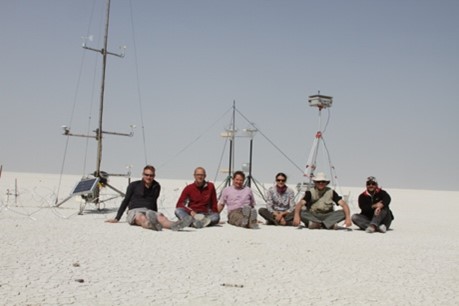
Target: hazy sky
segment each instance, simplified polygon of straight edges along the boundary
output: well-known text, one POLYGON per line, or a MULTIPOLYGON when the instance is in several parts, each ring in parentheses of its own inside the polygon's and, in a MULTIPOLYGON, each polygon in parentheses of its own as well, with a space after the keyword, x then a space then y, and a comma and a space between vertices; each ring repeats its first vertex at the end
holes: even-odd
MULTIPOLYGON (((205 166, 209 179, 224 180, 217 168, 227 168, 229 147, 219 135, 230 125, 233 101, 237 102, 236 124, 239 134, 252 123, 262 132, 255 135, 253 142, 253 175, 258 181, 270 182, 278 171, 286 172, 292 184, 300 181, 318 125, 318 110, 307 105, 307 97, 318 92, 335 97, 324 139, 341 186, 363 186, 366 176, 375 175, 383 187, 452 190, 459 190, 459 122, 459 0, 322 1, 264 0, 163 0, 112 0, 108 50, 118 53, 118 46, 127 45, 126 58, 109 57, 108 64, 104 116, 104 130, 129 133, 129 124, 137 125, 133 138, 106 135, 104 139, 102 171, 124 173, 128 164, 137 178, 146 162, 158 166, 158 178, 191 178, 195 166, 205 166)), ((101 49, 105 0, 1 0, 0 5, 0 29, 2 45, 0 60, 0 163, 5 171, 85 174, 95 170, 96 140, 73 137, 62 136, 62 125, 70 126, 72 132, 84 134, 97 128, 101 62, 101 54, 81 49, 82 37, 94 35, 88 46, 101 49)), ((235 163, 237 169, 249 159, 248 138, 237 137, 235 163)), ((321 150, 318 169, 328 172, 328 165, 321 150)), ((323 111, 322 122, 326 120, 329 112, 323 111)))

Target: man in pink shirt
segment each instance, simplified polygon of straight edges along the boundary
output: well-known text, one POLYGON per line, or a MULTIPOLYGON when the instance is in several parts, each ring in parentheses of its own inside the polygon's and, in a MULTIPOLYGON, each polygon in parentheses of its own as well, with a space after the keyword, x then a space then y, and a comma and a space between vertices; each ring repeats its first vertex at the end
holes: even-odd
POLYGON ((228 214, 228 223, 238 227, 251 228, 253 229, 258 228, 257 216, 257 212, 255 208, 255 202, 252 190, 248 187, 244 186, 245 174, 241 171, 236 171, 233 175, 232 179, 233 181, 232 186, 226 187, 223 191, 218 204, 218 209, 220 213, 224 208, 226 206, 228 214))

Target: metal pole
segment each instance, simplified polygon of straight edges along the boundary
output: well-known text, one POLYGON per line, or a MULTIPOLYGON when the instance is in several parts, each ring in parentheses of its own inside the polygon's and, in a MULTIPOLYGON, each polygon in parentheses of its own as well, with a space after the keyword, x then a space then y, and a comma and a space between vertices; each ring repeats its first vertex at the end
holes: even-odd
POLYGON ((231 158, 230 163, 229 174, 231 177, 234 172, 234 161, 235 155, 234 157, 235 147, 235 132, 236 134, 235 127, 235 108, 236 110, 235 104, 235 100, 233 100, 233 106, 232 123, 231 132, 232 130, 230 147, 231 151, 230 154, 231 158))
POLYGON ((106 19, 104 41, 104 46, 101 51, 103 58, 102 67, 102 71, 101 90, 100 95, 99 118, 99 126, 96 132, 96 138, 98 142, 97 158, 96 171, 95 176, 100 178, 100 171, 102 156, 102 137, 103 127, 102 129, 103 121, 103 112, 104 96, 105 82, 106 68, 107 56, 108 40, 109 20, 110 4, 110 0, 107 0, 106 11, 106 19))
POLYGON ((318 130, 317 131, 310 152, 307 163, 306 168, 304 175, 308 177, 309 181, 308 182, 310 185, 312 181, 312 178, 316 169, 317 163, 317 158, 320 142, 322 137, 321 122, 321 108, 319 108, 318 130))
POLYGON ((230 147, 229 160, 228 177, 229 179, 232 175, 232 154, 233 140, 231 136, 230 141, 230 147))
POLYGON ((248 187, 251 187, 252 173, 252 161, 253 143, 253 138, 252 136, 250 140, 249 153, 249 168, 248 183, 248 187))

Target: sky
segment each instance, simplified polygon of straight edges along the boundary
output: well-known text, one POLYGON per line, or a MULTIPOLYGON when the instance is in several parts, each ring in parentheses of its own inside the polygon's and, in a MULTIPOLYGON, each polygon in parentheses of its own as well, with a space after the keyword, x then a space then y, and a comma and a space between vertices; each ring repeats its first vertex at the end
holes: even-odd
MULTIPOLYGON (((222 0, 112 0, 108 50, 118 54, 120 46, 126 46, 125 58, 108 56, 102 125, 105 131, 128 133, 132 124, 136 126, 133 137, 103 135, 102 170, 111 173, 125 173, 130 169, 134 177, 139 177, 146 162, 157 166, 157 178, 191 179, 196 166, 206 167, 209 180, 225 180, 226 174, 220 171, 229 166, 229 143, 221 135, 235 118, 234 166, 236 171, 250 159, 250 139, 243 130, 249 128, 259 129, 252 139, 252 177, 259 182, 272 182, 276 173, 285 172, 291 185, 304 180, 303 174, 316 132, 326 126, 317 159, 317 171, 329 172, 332 165, 340 186, 363 187, 367 176, 376 176, 383 188, 459 190, 459 164, 456 159, 459 151, 459 93, 459 1, 453 0, 365 0, 338 1, 222 0), (308 96, 319 93, 333 97, 333 107, 321 111, 308 105, 308 96)), ((1 0, 0 5, 0 30, 2 42, 0 61, 0 163, 6 171, 76 174, 86 175, 96 168, 96 141, 91 138, 62 136, 62 125, 69 126, 71 133, 91 135, 98 126, 101 73, 101 54, 81 48, 83 41, 95 49, 102 49, 105 0, 1 0)))

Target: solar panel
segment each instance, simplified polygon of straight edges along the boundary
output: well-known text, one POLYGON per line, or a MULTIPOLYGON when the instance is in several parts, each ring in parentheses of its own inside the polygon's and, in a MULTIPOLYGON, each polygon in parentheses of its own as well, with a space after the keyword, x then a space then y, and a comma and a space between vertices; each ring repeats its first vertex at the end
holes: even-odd
POLYGON ((97 188, 97 183, 99 182, 99 178, 85 178, 87 179, 83 179, 79 182, 77 184, 74 189, 72 193, 72 195, 76 195, 93 193, 94 189, 97 188))

